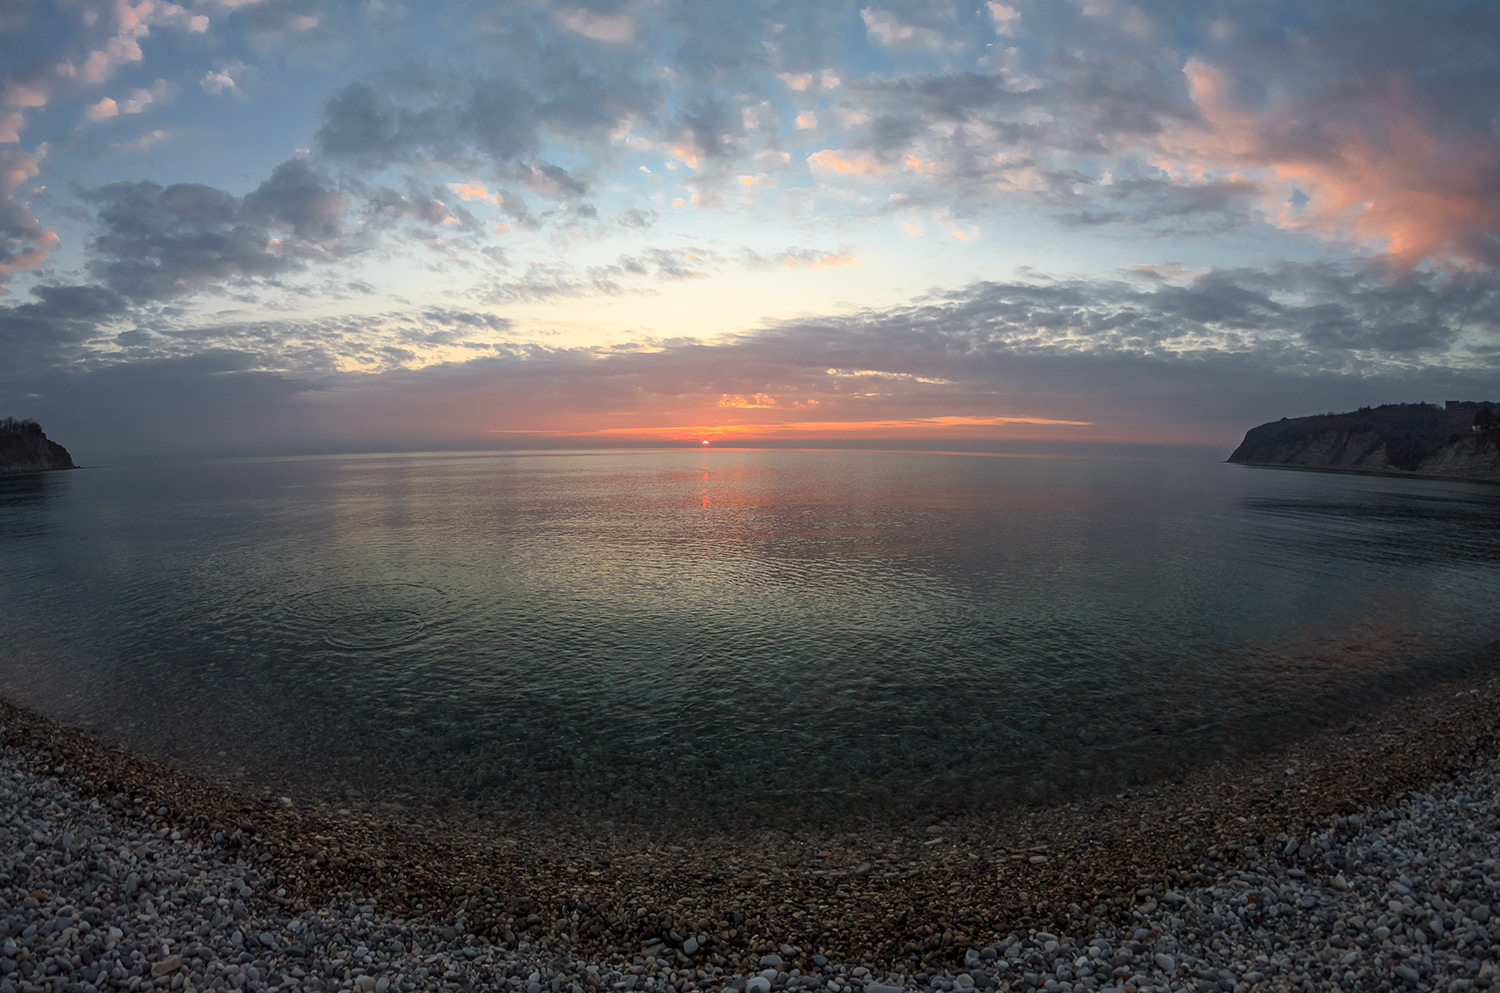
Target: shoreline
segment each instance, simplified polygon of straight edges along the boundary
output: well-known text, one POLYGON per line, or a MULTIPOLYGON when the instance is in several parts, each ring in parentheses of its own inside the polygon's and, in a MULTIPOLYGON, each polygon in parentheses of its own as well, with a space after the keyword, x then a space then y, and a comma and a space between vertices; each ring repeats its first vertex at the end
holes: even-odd
POLYGON ((1401 470, 1335 466, 1307 465, 1238 460, 1224 459, 1222 464, 1242 466, 1252 468, 1286 470, 1335 474, 1438 481, 1478 483, 1488 485, 1500 485, 1500 478, 1480 476, 1444 475, 1401 470))
POLYGON ((625 828, 605 837, 560 833, 544 817, 510 819, 486 838, 436 821, 420 831, 383 822, 377 814, 296 807, 218 786, 138 757, 0 699, 4 751, 40 758, 79 797, 142 811, 154 827, 233 858, 247 858, 273 883, 271 904, 292 914, 352 897, 411 920, 462 922, 474 936, 512 950, 564 950, 602 963, 626 964, 648 946, 698 942, 693 961, 728 974, 752 971, 764 956, 786 954, 788 967, 814 968, 813 955, 907 978, 954 968, 972 951, 1027 933, 1086 934, 1130 924, 1144 900, 1233 871, 1259 868, 1297 838, 1348 831, 1348 814, 1391 807, 1407 794, 1483 766, 1500 752, 1500 674, 1478 674, 1443 682, 1336 728, 1325 728, 1254 759, 1217 760, 1152 785, 995 817, 930 817, 928 823, 822 832, 790 830, 672 838, 625 828))

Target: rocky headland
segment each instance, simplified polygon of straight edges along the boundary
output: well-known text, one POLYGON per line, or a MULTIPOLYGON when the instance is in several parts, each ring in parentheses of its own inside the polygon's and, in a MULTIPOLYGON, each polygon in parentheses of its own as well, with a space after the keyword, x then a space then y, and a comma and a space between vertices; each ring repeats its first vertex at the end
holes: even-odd
POLYGON ((1240 464, 1309 469, 1500 481, 1500 402, 1450 401, 1443 406, 1428 404, 1391 404, 1344 413, 1282 419, 1252 428, 1227 461, 1240 464))
POLYGON ((0 474, 76 468, 68 451, 62 446, 48 439, 37 422, 6 417, 0 420, 0 474))

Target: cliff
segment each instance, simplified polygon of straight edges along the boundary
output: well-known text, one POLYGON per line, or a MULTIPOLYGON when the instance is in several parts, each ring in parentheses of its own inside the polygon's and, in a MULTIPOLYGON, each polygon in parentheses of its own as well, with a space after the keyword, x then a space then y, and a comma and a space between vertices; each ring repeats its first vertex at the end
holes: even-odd
POLYGON ((11 473, 76 468, 66 448, 49 440, 35 421, 7 418, 0 419, 0 473, 11 473))
POLYGON ((1251 429, 1228 460, 1239 464, 1500 481, 1500 402, 1449 401, 1444 407, 1427 404, 1393 404, 1346 413, 1284 419, 1251 429))

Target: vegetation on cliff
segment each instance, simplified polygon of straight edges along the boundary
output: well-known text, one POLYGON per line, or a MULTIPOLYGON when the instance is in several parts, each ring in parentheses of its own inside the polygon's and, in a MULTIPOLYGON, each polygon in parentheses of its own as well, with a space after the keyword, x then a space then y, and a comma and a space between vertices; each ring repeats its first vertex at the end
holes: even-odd
POLYGON ((71 456, 64 447, 48 439, 36 421, 6 417, 0 419, 0 473, 27 472, 75 468, 71 456))
POLYGON ((1287 418, 1251 429, 1228 460, 1235 463, 1372 472, 1404 473, 1500 480, 1500 403, 1484 401, 1450 401, 1443 406, 1422 403, 1381 405, 1346 413, 1287 418))

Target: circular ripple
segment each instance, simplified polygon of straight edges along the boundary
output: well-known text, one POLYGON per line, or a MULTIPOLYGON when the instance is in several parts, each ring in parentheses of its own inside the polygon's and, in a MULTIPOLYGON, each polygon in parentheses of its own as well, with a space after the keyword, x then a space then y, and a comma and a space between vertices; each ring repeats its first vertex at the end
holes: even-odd
POLYGON ((388 648, 416 641, 444 608, 446 596, 440 589, 420 584, 353 584, 305 593, 294 598, 288 603, 283 623, 295 638, 322 642, 336 648, 350 650, 368 650, 388 648))

